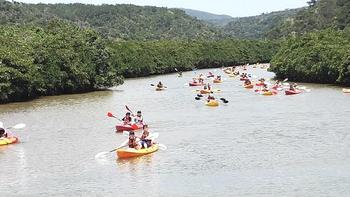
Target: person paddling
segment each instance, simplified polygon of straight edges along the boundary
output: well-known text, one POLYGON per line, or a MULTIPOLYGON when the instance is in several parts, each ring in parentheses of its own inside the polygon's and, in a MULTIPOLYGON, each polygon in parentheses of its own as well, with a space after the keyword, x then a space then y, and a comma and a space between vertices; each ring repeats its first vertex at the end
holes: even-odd
POLYGON ((160 80, 159 83, 157 85, 158 88, 163 88, 164 86, 160 80))
POLYGON ((125 116, 122 120, 124 124, 125 125, 130 125, 132 121, 132 120, 130 112, 127 112, 125 116))
POLYGON ((140 136, 141 143, 141 147, 143 148, 147 148, 152 146, 152 139, 149 139, 149 134, 150 134, 148 129, 148 125, 144 125, 143 128, 143 132, 141 138, 140 136))
POLYGON ((8 133, 6 131, 2 122, 0 122, 0 139, 3 138, 7 138, 8 137, 8 133))
POLYGON ((134 122, 138 124, 143 124, 143 119, 142 112, 141 111, 137 111, 136 117, 135 115, 134 118, 134 122))
POLYGON ((137 137, 135 135, 134 131, 130 131, 129 133, 129 137, 128 146, 129 148, 140 149, 140 147, 138 143, 137 142, 137 137))
POLYGON ((215 100, 215 97, 211 94, 209 94, 207 100, 209 103, 211 100, 215 100))
POLYGON ((250 80, 248 79, 247 78, 244 82, 244 85, 248 86, 246 85, 251 85, 252 84, 250 80))

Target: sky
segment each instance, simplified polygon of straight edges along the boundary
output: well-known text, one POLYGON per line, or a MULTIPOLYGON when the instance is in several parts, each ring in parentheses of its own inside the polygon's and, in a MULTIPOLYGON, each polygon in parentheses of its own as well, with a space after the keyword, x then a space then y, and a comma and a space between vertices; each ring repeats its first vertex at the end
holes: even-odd
POLYGON ((209 12, 216 14, 222 14, 229 15, 234 17, 251 16, 274 11, 278 11, 286 9, 297 8, 301 7, 306 6, 307 0, 16 0, 16 1, 28 3, 73 3, 98 4, 124 4, 147 5, 156 6, 160 7, 179 8, 185 8, 199 10, 209 12))

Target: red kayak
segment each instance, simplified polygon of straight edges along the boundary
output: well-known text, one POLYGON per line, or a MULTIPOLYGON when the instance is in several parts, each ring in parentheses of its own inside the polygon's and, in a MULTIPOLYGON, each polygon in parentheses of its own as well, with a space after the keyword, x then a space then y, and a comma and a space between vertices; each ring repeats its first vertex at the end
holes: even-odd
POLYGON ((142 128, 144 126, 136 124, 130 125, 126 125, 122 124, 120 125, 116 125, 116 132, 131 131, 138 130, 142 128))
POLYGON ((299 90, 286 90, 285 93, 285 95, 294 95, 299 94, 302 92, 299 90))
POLYGON ((200 86, 205 85, 203 83, 193 82, 189 82, 189 86, 200 86))

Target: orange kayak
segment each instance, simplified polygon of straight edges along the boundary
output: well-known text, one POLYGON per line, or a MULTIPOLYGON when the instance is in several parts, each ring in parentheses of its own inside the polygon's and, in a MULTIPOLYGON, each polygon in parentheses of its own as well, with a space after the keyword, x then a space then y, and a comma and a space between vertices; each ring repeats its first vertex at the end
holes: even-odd
POLYGON ((244 85, 244 88, 251 89, 255 86, 252 84, 249 85, 244 85))
POLYGON ((117 150, 116 153, 118 158, 129 158, 142 156, 148 154, 150 154, 157 151, 159 148, 157 144, 155 144, 150 147, 145 149, 138 149, 138 150, 133 148, 121 149, 117 150))
POLYGON ((0 139, 0 146, 5 145, 13 144, 18 142, 19 141, 17 137, 6 137, 8 138, 4 138, 0 139))

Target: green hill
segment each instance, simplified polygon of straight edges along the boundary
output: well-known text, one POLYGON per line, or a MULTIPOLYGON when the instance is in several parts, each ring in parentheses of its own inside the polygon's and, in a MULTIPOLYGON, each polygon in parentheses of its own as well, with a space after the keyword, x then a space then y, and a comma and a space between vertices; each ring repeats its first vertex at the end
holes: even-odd
POLYGON ((171 9, 146 6, 145 7, 125 4, 119 5, 96 5, 74 4, 29 4, 17 3, 13 4, 5 1, 0 1, 0 24, 26 24, 30 23, 39 24, 47 24, 47 22, 55 18, 63 19, 74 23, 81 27, 93 28, 104 37, 116 38, 126 40, 130 39, 135 40, 181 39, 216 38, 221 36, 220 31, 210 26, 199 20, 189 16, 184 11, 177 9, 171 9))
POLYGON ((302 9, 291 9, 289 10, 279 11, 261 15, 248 17, 236 18, 231 22, 229 23, 223 28, 225 33, 232 36, 237 38, 256 39, 261 39, 266 38, 269 31, 274 28, 280 24, 282 24, 286 21, 288 21, 302 9))
POLYGON ((232 17, 228 15, 220 15, 214 14, 207 12, 190 9, 180 9, 183 10, 187 13, 185 14, 187 14, 198 19, 206 22, 213 25, 220 26, 220 27, 224 26, 233 20, 233 17, 232 17))

